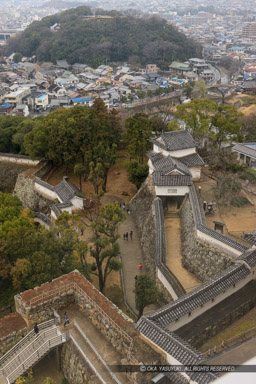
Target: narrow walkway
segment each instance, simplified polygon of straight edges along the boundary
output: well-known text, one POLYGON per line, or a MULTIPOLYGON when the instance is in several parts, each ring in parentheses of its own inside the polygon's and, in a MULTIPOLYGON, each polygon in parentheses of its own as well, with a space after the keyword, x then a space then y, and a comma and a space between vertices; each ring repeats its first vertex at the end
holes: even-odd
MULTIPOLYGON (((85 313, 81 313, 79 309, 76 305, 70 305, 67 309, 70 321, 70 325, 65 327, 61 324, 60 328, 62 332, 66 331, 70 333, 78 344, 82 351, 93 364, 106 383, 112 384, 116 384, 116 381, 112 379, 109 373, 98 357, 79 332, 74 325, 74 319, 82 331, 97 351, 97 352, 111 369, 111 365, 120 365, 123 357, 108 341, 107 339, 103 337, 99 330, 95 327, 85 313)), ((115 372, 115 375, 121 384, 128 384, 129 381, 125 374, 120 372, 115 372)), ((61 319, 63 319, 63 311, 60 311, 61 319)), ((102 382, 96 378, 95 383, 102 382)))
POLYGON ((126 213, 126 220, 120 224, 119 228, 119 232, 121 236, 118 242, 120 246, 121 261, 123 266, 122 270, 124 287, 125 291, 126 300, 129 306, 133 310, 136 314, 137 312, 135 305, 135 296, 134 292, 135 286, 135 276, 139 274, 139 264, 142 263, 143 264, 142 252, 139 239, 135 225, 132 216, 126 213), (124 240, 122 235, 127 232, 129 233, 129 238, 124 240), (130 237, 130 232, 133 231, 132 240, 130 237))
MULTIPOLYGON (((127 303, 132 310, 137 314, 138 312, 135 305, 135 296, 134 292, 135 286, 135 276, 140 273, 139 268, 140 262, 143 265, 143 256, 140 244, 139 238, 135 224, 133 220, 132 215, 126 213, 126 220, 120 224, 119 228, 119 232, 121 236, 118 242, 120 246, 121 261, 123 266, 122 270, 125 293, 127 303), (127 232, 129 233, 129 238, 124 240, 123 234, 127 232), (134 231, 133 232, 132 240, 130 237, 130 231, 134 231)), ((150 305, 144 309, 144 314, 149 314, 157 308, 159 308, 155 305, 150 305)), ((142 272, 146 273, 144 266, 142 272)))
POLYGON ((202 284, 200 280, 196 278, 193 274, 183 267, 182 263, 181 246, 181 238, 180 217, 166 217, 165 220, 166 238, 167 248, 166 263, 168 267, 177 278, 183 286, 186 292, 190 292, 197 286, 202 284))

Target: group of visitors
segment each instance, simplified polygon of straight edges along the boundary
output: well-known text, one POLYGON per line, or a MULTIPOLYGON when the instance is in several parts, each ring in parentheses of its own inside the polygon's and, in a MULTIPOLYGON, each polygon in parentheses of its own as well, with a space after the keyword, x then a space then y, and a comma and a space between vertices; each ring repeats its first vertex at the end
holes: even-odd
MULTIPOLYGON (((123 239, 128 241, 129 237, 129 233, 127 232, 123 234, 123 239)), ((130 238, 132 241, 133 236, 133 232, 131 229, 130 234, 130 238)))

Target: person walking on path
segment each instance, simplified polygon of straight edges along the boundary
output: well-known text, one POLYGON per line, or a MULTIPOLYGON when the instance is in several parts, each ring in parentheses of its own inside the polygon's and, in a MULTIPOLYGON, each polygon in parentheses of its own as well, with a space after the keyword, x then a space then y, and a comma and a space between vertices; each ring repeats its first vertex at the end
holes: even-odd
POLYGON ((127 233, 126 231, 126 239, 128 242, 129 235, 128 231, 127 233))
POLYGON ((65 328, 66 324, 69 324, 70 323, 67 312, 65 312, 64 315, 64 326, 65 328))
POLYGON ((140 273, 142 273, 143 266, 140 262, 139 269, 140 273))
POLYGON ((123 204, 123 209, 125 212, 126 205, 124 201, 123 204))
POLYGON ((70 323, 67 312, 65 312, 64 315, 64 327, 68 324, 70 323))
POLYGON ((34 331, 36 335, 36 337, 39 333, 39 329, 37 323, 35 323, 34 327, 34 331))
POLYGON ((126 233, 124 233, 123 236, 123 240, 127 239, 126 238, 126 233))
POLYGON ((132 240, 133 235, 133 231, 131 229, 130 234, 130 239, 132 240))

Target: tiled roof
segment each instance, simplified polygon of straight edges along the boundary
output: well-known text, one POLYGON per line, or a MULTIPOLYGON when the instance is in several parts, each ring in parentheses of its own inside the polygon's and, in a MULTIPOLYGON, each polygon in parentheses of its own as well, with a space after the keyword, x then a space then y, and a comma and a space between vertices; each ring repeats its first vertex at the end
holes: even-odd
POLYGON ((177 131, 163 132, 160 137, 160 138, 155 139, 151 139, 152 142, 160 147, 170 151, 180 150, 189 148, 193 148, 197 146, 197 144, 189 132, 185 130, 179 130, 181 131, 177 131))
POLYGON ((57 218, 62 212, 58 206, 58 204, 54 204, 56 205, 51 205, 50 208, 55 214, 57 218))
POLYGON ((248 248, 245 246, 218 232, 204 225, 200 225, 202 226, 198 226, 197 229, 206 234, 227 245, 241 252, 245 252, 248 248))
POLYGON ((187 175, 163 175, 159 172, 154 171, 152 174, 153 184, 153 185, 158 186, 191 186, 192 184, 192 177, 187 175))
POLYGON ((205 164, 203 160, 198 153, 195 153, 181 158, 179 158, 180 162, 184 163, 187 167, 196 166, 204 166, 205 164))
POLYGON ((191 174, 187 166, 182 162, 178 159, 170 156, 164 156, 163 154, 159 153, 150 152, 147 154, 150 159, 156 171, 160 171, 161 173, 166 175, 168 173, 176 169, 181 172, 185 175, 187 175, 191 176, 191 174))
POLYGON ((236 144, 232 149, 233 150, 240 153, 256 158, 256 149, 251 148, 245 145, 246 144, 251 144, 249 143, 238 143, 240 144, 236 144))
POLYGON ((243 234, 243 238, 248 242, 253 245, 256 245, 256 231, 254 231, 250 233, 245 233, 243 234))
POLYGON ((50 224, 51 222, 50 216, 49 218, 46 214, 45 214, 41 212, 33 211, 34 216, 40 219, 46 223, 46 224, 50 224))
POLYGON ((50 207, 55 214, 57 218, 62 212, 62 208, 65 208, 73 206, 73 205, 69 200, 68 202, 55 204, 50 206, 50 207))
POLYGON ((42 180, 39 178, 35 178, 34 181, 34 183, 36 183, 43 186, 44 187, 52 191, 55 191, 55 187, 42 180))
POLYGON ((138 322, 137 321, 136 327, 139 331, 162 349, 183 364, 191 365, 198 364, 204 360, 203 355, 189 344, 173 332, 162 328, 154 322, 143 316, 142 316, 138 322))
POLYGON ((55 189, 56 192, 59 197, 64 203, 67 202, 72 199, 75 195, 77 196, 81 196, 81 192, 79 190, 74 184, 70 183, 69 183, 65 180, 64 180, 56 186, 55 189))
POLYGON ((190 187, 190 191, 189 196, 193 212, 194 219, 196 228, 202 232, 229 246, 239 251, 244 252, 248 249, 247 247, 237 242, 218 232, 208 227, 206 222, 205 215, 203 209, 202 204, 200 204, 199 198, 197 195, 196 190, 194 184, 190 187))
POLYGON ((256 266, 256 249, 254 248, 249 250, 244 253, 238 258, 235 260, 242 260, 246 262, 251 268, 256 266))
POLYGON ((173 302, 157 310, 152 314, 147 316, 147 318, 153 321, 157 321, 159 325, 164 326, 171 323, 176 320, 191 312, 197 308, 213 299, 243 279, 250 274, 250 270, 244 265, 233 265, 206 282, 191 292, 190 292, 173 302))

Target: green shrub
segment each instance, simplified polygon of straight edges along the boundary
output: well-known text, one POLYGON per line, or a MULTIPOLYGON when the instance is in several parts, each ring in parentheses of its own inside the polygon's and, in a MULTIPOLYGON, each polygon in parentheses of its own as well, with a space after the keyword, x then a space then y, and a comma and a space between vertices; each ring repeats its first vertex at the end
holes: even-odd
POLYGON ((236 196, 232 198, 230 204, 233 206, 237 207, 241 207, 246 205, 250 202, 248 200, 245 196, 236 196))

